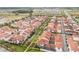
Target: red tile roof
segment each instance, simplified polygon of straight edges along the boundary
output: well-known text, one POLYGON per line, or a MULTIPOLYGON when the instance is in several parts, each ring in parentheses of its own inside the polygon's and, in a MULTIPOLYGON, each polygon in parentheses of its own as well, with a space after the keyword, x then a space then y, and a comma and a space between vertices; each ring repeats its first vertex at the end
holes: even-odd
POLYGON ((55 42, 62 42, 62 39, 60 34, 56 34, 55 37, 55 42))
POLYGON ((44 39, 41 39, 37 41, 37 44, 44 44, 42 45, 47 44, 48 44, 48 40, 44 39))
POLYGON ((18 34, 14 34, 14 36, 13 34, 11 38, 14 42, 14 40, 17 41, 15 40, 23 41, 24 39, 24 37, 23 36, 18 34))
POLYGON ((55 42, 55 47, 60 48, 62 48, 62 43, 58 42, 55 42))
POLYGON ((67 37, 67 42, 69 45, 71 49, 71 50, 75 51, 79 51, 78 48, 78 44, 77 43, 73 41, 73 37, 72 36, 68 36, 70 37, 67 37))
POLYGON ((42 35, 52 36, 50 35, 52 35, 51 32, 48 31, 44 31, 42 35))
POLYGON ((54 48, 56 46, 53 44, 46 44, 45 47, 51 49, 49 48, 54 48))

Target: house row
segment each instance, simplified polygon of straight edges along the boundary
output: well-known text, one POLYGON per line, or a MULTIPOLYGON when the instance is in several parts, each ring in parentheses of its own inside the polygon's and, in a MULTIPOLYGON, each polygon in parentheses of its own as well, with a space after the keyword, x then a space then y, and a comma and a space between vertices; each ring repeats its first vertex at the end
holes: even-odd
POLYGON ((55 18, 57 17, 52 17, 51 21, 49 22, 47 26, 43 32, 39 37, 37 40, 37 46, 41 48, 53 51, 62 51, 62 45, 63 47, 62 42, 62 35, 58 33, 54 33, 56 32, 60 32, 61 30, 61 24, 59 20, 57 19, 55 18))
POLYGON ((68 18, 62 17, 63 18, 59 17, 58 18, 56 17, 52 17, 51 21, 49 22, 47 26, 43 32, 39 37, 37 40, 37 46, 43 49, 45 49, 53 51, 63 51, 62 47, 63 49, 63 45, 62 41, 63 43, 62 35, 65 34, 66 38, 65 40, 67 40, 66 44, 67 42, 67 45, 68 51, 72 51, 75 52, 79 51, 79 38, 78 31, 79 25, 76 23, 74 21, 71 17, 66 17, 68 18), (62 29, 61 19, 63 19, 63 25, 64 23, 63 30, 64 28, 64 32, 63 34, 61 29, 62 29))
POLYGON ((78 45, 79 41, 79 37, 78 33, 79 29, 79 24, 78 24, 74 21, 72 17, 67 17, 67 21, 69 21, 65 23, 64 26, 65 32, 67 32, 67 34, 70 33, 68 34, 73 34, 71 35, 66 35, 67 40, 68 50, 71 52, 78 52, 79 50, 79 43, 78 45))
POLYGON ((8 26, 4 26, 0 28, 0 40, 9 41, 7 42, 18 44, 23 42, 29 37, 31 37, 29 36, 33 33, 31 32, 34 32, 34 29, 38 28, 42 23, 43 22, 47 19, 47 16, 39 16, 35 17, 33 19, 31 18, 27 18, 23 20, 19 20, 14 22, 13 25, 17 27, 15 29, 11 28, 8 26))
POLYGON ((8 26, 4 26, 0 28, 0 40, 2 40, 9 41, 9 40, 11 36, 11 35, 15 34, 17 30, 9 27, 8 26))
POLYGON ((68 34, 72 34, 76 33, 77 34, 79 30, 79 24, 77 24, 72 18, 68 18, 67 16, 67 18, 64 22, 64 28, 66 33, 68 34))
POLYGON ((79 36, 75 35, 74 37, 74 35, 70 35, 70 37, 68 34, 67 38, 67 42, 69 51, 72 52, 79 52, 79 43, 78 45, 79 41, 79 36))

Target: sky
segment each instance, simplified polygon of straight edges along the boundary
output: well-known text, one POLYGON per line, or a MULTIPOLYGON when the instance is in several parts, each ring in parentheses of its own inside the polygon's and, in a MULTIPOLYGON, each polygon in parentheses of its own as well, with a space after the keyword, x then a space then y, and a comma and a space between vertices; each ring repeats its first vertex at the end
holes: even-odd
POLYGON ((78 7, 79 5, 77 4, 79 4, 78 0, 0 0, 0 7, 9 7, 7 6, 14 7, 76 7, 74 6, 78 7))

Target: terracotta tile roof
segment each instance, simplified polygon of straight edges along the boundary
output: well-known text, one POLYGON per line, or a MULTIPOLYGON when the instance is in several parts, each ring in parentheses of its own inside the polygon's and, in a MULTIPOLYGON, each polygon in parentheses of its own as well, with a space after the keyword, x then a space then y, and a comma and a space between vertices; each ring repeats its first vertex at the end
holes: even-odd
POLYGON ((44 44, 42 45, 47 44, 48 44, 48 40, 44 39, 41 39, 37 41, 37 44, 44 44))
POLYGON ((52 35, 51 32, 47 31, 45 31, 44 30, 43 35, 51 36, 52 35))
POLYGON ((67 42, 69 45, 71 49, 71 50, 76 51, 78 51, 78 44, 77 43, 73 41, 73 37, 72 36, 68 36, 70 37, 67 37, 67 42))
POLYGON ((58 42, 55 42, 55 47, 60 48, 62 48, 62 43, 58 42))
POLYGON ((53 44, 46 44, 45 47, 51 49, 49 48, 54 48, 56 46, 53 44))
POLYGON ((67 40, 68 44, 72 44, 73 42, 73 38, 71 37, 67 37, 67 40))
POLYGON ((15 41, 13 40, 17 41, 15 40, 23 41, 24 39, 24 37, 23 36, 18 34, 14 34, 13 36, 12 34, 11 40, 15 41))
POLYGON ((55 42, 62 42, 62 39, 60 34, 56 34, 58 35, 55 35, 55 42))

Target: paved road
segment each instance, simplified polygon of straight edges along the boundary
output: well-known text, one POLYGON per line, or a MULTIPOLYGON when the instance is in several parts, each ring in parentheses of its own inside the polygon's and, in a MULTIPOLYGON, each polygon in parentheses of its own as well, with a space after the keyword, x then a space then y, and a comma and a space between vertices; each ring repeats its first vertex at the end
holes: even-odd
POLYGON ((66 52, 68 51, 67 46, 67 45, 65 37, 64 26, 64 21, 63 23, 64 20, 62 18, 61 22, 61 26, 62 26, 61 30, 63 34, 62 35, 63 43, 62 41, 63 45, 63 51, 66 52))
POLYGON ((1 47, 0 48, 0 52, 9 52, 9 51, 1 47))

